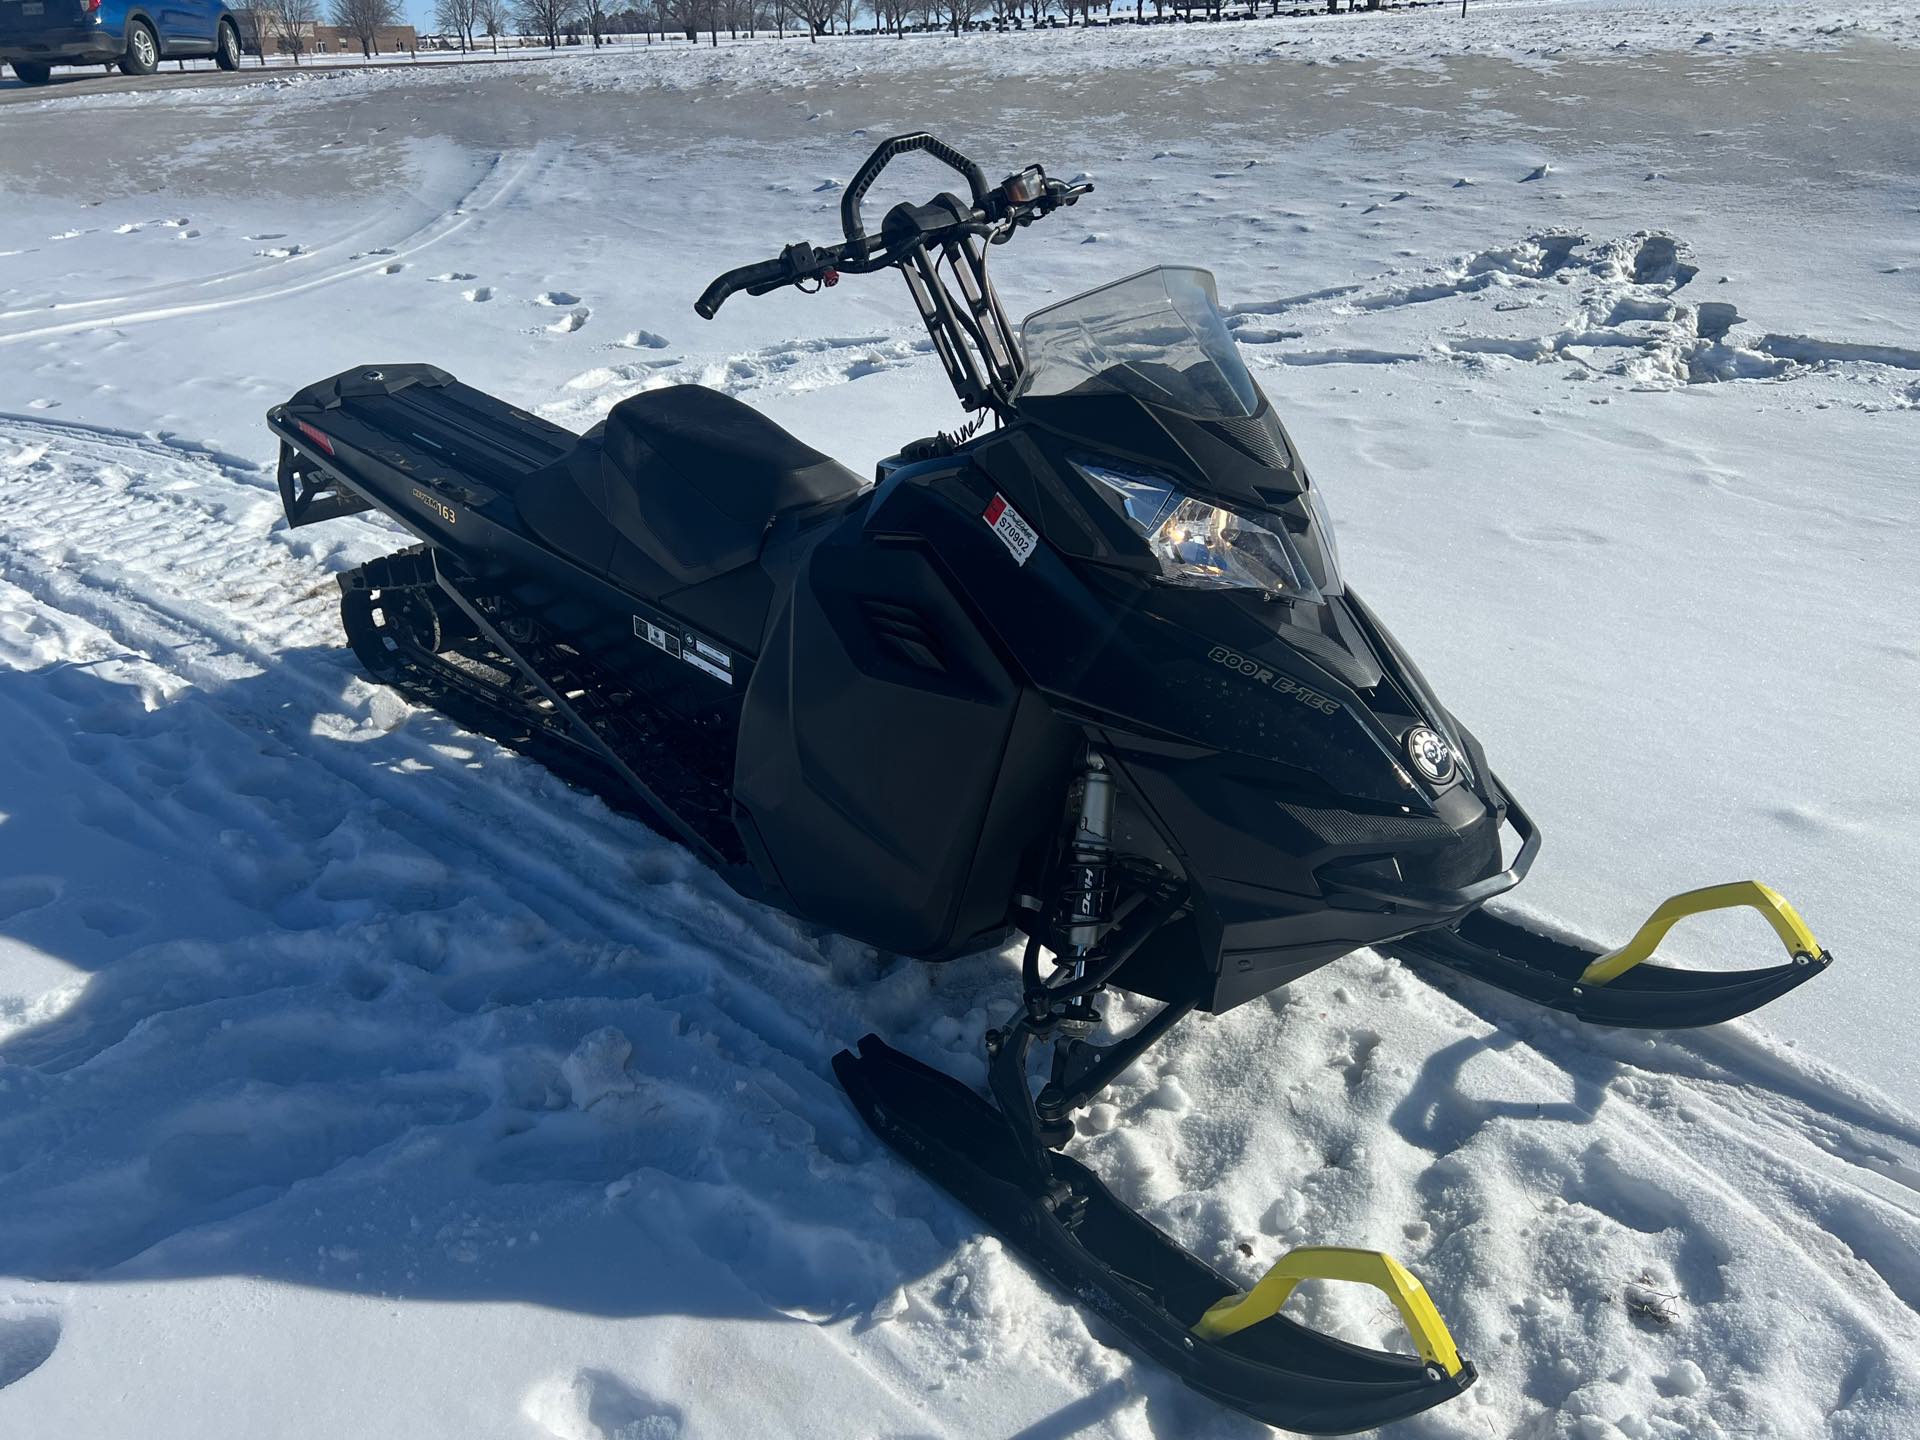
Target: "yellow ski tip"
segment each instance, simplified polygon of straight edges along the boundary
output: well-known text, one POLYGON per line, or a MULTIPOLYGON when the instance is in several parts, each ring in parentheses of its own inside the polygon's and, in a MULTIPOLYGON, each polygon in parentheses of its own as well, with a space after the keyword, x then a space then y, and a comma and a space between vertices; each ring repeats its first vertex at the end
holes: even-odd
POLYGON ((1752 908, 1765 916, 1791 955, 1809 960, 1821 959, 1826 953, 1792 905, 1776 891, 1761 882, 1749 880, 1706 887, 1673 896, 1660 905, 1626 944, 1595 959, 1581 976, 1582 984, 1603 985, 1651 957, 1674 924, 1689 916, 1729 908, 1752 908))
POLYGON ((1225 1298, 1211 1306, 1192 1329, 1202 1339, 1217 1340, 1236 1333, 1277 1314, 1300 1281, 1311 1278, 1350 1281, 1371 1285, 1385 1293, 1399 1312, 1423 1360, 1455 1377, 1465 1365, 1441 1316, 1419 1279, 1391 1256, 1379 1251, 1329 1246, 1299 1247, 1285 1254, 1249 1292, 1225 1298))

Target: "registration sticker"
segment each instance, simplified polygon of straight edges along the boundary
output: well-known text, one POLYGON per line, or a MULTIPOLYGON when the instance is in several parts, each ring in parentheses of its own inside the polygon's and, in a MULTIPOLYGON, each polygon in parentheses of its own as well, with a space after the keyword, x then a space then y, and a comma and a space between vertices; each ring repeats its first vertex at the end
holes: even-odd
POLYGON ((983 514, 983 518, 1019 564, 1023 566, 1038 546, 1038 534, 1001 495, 996 493, 983 514))

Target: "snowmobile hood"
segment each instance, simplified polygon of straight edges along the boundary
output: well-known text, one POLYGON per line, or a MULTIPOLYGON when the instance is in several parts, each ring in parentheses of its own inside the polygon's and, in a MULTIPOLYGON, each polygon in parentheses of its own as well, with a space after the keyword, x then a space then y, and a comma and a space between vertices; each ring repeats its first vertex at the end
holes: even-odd
POLYGON ((1186 415, 1133 394, 1098 389, 1065 394, 1023 397, 1018 410, 1022 419, 1066 442, 1164 471, 1187 493, 1238 508, 1270 510, 1297 498, 1311 483, 1274 408, 1265 395, 1257 392, 1257 405, 1246 415, 1203 418, 1186 415))

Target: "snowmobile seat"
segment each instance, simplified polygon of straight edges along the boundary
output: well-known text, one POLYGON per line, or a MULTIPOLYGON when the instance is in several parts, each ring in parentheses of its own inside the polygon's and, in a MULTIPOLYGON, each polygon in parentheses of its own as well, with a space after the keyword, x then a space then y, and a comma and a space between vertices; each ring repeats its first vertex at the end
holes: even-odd
POLYGON ((864 487, 858 475, 798 440, 770 419, 723 393, 694 384, 646 391, 618 403, 565 459, 520 483, 516 498, 524 522, 547 545, 645 594, 657 595, 700 584, 755 562, 768 529, 781 515, 821 507, 856 496, 864 487))

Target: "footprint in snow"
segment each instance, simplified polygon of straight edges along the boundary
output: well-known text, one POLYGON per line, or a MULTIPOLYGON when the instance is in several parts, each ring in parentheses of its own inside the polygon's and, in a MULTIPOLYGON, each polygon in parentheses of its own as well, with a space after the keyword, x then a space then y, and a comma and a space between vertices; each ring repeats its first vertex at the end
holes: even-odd
POLYGON ((35 1371, 53 1354, 61 1337, 62 1327, 58 1314, 48 1309, 18 1305, 0 1308, 0 1389, 4 1389, 35 1371))
POLYGON ((9 920, 52 903, 61 893, 61 882, 51 877, 19 876, 0 881, 0 921, 9 920))
POLYGON ((570 292, 556 290, 547 292, 536 298, 535 304, 552 307, 566 307, 575 306, 580 303, 580 297, 570 292))
POLYGON ((618 343, 622 348, 637 349, 663 349, 668 347, 669 343, 665 338, 653 332, 642 330, 627 333, 618 343))
POLYGON ((394 262, 383 267, 382 273, 389 275, 398 274, 406 268, 404 262, 394 262))
POLYGON ((686 1423, 682 1410, 657 1399, 608 1370, 583 1369, 566 1378, 552 1380, 535 1387, 526 1397, 522 1412, 556 1440, 679 1440, 686 1423))
POLYGON ((123 938, 145 927, 151 918, 147 912, 109 899, 95 899, 81 906, 79 912, 82 923, 95 932, 111 939, 123 938))
POLYGON ((469 302, 478 303, 489 302, 493 296, 492 287, 480 286, 462 292, 464 299, 469 302))
POLYGON ((588 307, 578 306, 546 327, 550 333, 567 334, 576 332, 584 326, 591 314, 588 307))
POLYGON ((299 244, 288 246, 271 246, 254 251, 255 255, 262 258, 286 259, 293 258, 306 253, 306 247, 299 244))

